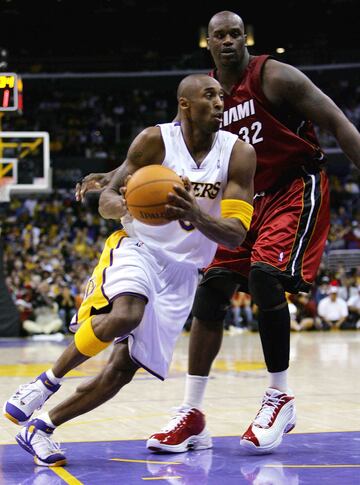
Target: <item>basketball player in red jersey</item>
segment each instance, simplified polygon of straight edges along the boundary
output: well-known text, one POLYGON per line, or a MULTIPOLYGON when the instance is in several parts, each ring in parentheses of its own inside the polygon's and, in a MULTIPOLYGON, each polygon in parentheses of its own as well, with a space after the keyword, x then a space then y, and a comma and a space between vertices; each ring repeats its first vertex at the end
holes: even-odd
POLYGON ((225 92, 225 102, 222 128, 238 135, 240 139, 253 145, 257 155, 257 167, 255 181, 254 217, 245 241, 236 251, 219 246, 214 261, 207 269, 196 295, 193 311, 194 318, 191 330, 189 358, 189 370, 186 380, 184 400, 179 412, 162 432, 152 435, 147 444, 148 448, 156 451, 179 452, 194 448, 195 436, 205 431, 205 418, 201 411, 204 394, 211 366, 221 346, 225 311, 236 288, 250 293, 259 310, 259 331, 269 378, 269 386, 264 395, 261 408, 253 422, 242 436, 239 444, 249 453, 268 453, 278 447, 284 434, 294 428, 296 419, 294 397, 288 386, 287 371, 289 364, 290 319, 285 292, 309 291, 317 272, 329 228, 329 194, 327 176, 322 170, 324 156, 318 145, 311 121, 333 134, 347 157, 360 167, 360 135, 338 107, 302 73, 293 67, 277 61, 266 55, 251 57, 246 46, 246 36, 242 19, 235 13, 225 11, 213 15, 208 28, 208 46, 217 68, 210 74, 220 82, 225 92))

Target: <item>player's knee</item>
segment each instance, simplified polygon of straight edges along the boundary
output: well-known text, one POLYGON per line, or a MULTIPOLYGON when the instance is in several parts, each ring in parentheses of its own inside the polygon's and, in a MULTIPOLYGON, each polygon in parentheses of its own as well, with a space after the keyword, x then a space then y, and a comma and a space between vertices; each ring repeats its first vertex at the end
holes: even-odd
POLYGON ((223 293, 218 289, 212 288, 208 286, 199 286, 197 290, 192 311, 194 317, 204 325, 208 323, 222 322, 224 320, 229 302, 228 296, 223 293))
POLYGON ((133 367, 125 366, 120 366, 113 362, 111 362, 106 365, 104 376, 104 380, 106 383, 107 388, 111 391, 117 391, 125 385, 129 383, 132 379, 136 371, 133 367))
POLYGON ((265 270, 255 267, 253 267, 250 272, 249 277, 249 288, 251 296, 255 304, 262 310, 273 310, 281 307, 286 304, 285 291, 280 281, 274 276, 265 270))
POLYGON ((143 317, 145 303, 140 302, 140 304, 128 304, 121 302, 121 304, 113 305, 111 312, 105 315, 99 315, 99 318, 93 316, 93 326, 95 334, 102 340, 106 341, 115 337, 125 335, 129 333, 139 325, 143 317))

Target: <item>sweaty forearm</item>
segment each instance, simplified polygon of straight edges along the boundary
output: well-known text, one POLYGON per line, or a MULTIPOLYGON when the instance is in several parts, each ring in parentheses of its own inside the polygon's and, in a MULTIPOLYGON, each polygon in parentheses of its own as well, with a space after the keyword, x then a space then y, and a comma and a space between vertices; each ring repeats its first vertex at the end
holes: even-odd
POLYGON ((195 221, 191 221, 194 226, 210 239, 215 242, 231 249, 234 249, 242 244, 246 236, 246 230, 238 218, 215 218, 203 212, 199 212, 196 217, 195 221))
POLYGON ((109 183, 103 191, 100 196, 99 201, 99 212, 102 217, 106 219, 118 219, 122 217, 126 212, 126 208, 120 195, 119 191, 120 187, 124 185, 126 178, 129 174, 127 169, 126 164, 124 164, 116 170, 109 183))

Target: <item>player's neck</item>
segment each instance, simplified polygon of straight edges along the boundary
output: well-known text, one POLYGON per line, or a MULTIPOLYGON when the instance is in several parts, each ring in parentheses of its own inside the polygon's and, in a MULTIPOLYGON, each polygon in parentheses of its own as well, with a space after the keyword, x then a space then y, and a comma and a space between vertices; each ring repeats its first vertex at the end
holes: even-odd
POLYGON ((190 154, 194 160, 199 166, 204 159, 211 150, 214 144, 218 132, 207 134, 187 124, 182 126, 182 132, 184 141, 190 154))
POLYGON ((227 94, 230 94, 234 86, 238 84, 242 79, 245 71, 251 58, 247 50, 242 59, 239 63, 225 66, 223 65, 217 65, 216 76, 218 80, 227 94))

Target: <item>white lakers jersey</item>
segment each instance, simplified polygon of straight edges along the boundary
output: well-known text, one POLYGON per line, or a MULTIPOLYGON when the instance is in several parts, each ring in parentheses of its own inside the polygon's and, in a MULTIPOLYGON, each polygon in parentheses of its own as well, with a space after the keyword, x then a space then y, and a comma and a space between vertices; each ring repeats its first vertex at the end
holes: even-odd
MULTIPOLYGON (((180 176, 187 176, 191 181, 197 201, 203 211, 215 217, 220 217, 220 203, 224 189, 227 184, 229 162, 233 146, 238 138, 236 135, 221 130, 216 133, 213 145, 199 167, 189 152, 183 137, 180 124, 176 123, 159 124, 165 147, 165 157, 163 165, 172 169, 180 176)), ((137 238, 157 252, 165 253, 166 257, 178 262, 184 262, 192 264, 199 268, 206 267, 212 260, 215 254, 217 244, 209 239, 187 221, 174 221, 162 226, 150 226, 133 219, 129 221, 128 217, 124 217, 122 222, 128 234, 137 238)))

